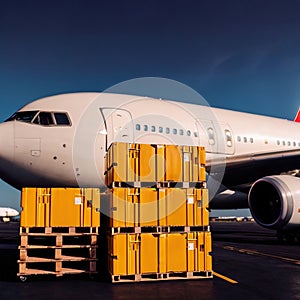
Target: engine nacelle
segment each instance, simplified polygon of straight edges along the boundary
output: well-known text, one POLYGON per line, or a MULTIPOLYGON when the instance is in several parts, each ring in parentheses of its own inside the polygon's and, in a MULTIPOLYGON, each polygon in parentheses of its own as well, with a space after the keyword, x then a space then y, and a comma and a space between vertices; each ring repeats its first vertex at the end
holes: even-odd
POLYGON ((268 176, 260 179, 253 184, 248 195, 248 202, 253 217, 258 224, 266 228, 280 230, 280 229, 295 228, 300 228, 300 178, 295 177, 288 175, 280 175, 276 176, 268 176))

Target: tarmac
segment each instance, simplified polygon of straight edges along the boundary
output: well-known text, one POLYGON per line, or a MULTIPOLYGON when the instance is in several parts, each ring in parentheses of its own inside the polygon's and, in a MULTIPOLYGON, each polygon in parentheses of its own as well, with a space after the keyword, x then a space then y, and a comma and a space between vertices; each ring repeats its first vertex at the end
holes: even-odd
POLYGON ((113 284, 109 282, 105 282, 98 278, 91 280, 88 276, 76 275, 59 277, 47 276, 32 276, 23 284, 16 275, 18 271, 17 261, 19 257, 18 247, 19 241, 19 223, 12 222, 10 223, 0 223, 0 299, 50 299, 129 299, 133 300, 138 299, 195 299, 199 300, 204 299, 300 299, 300 256, 299 245, 281 245, 277 241, 275 232, 263 229, 253 222, 211 222, 211 228, 213 239, 213 264, 214 278, 201 280, 185 280, 113 284))

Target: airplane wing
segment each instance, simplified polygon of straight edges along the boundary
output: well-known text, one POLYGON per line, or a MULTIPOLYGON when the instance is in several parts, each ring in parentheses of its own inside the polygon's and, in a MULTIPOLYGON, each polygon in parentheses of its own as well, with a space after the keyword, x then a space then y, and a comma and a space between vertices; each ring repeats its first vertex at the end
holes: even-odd
POLYGON ((222 182, 227 188, 235 190, 245 191, 245 188, 260 178, 266 176, 272 175, 276 175, 289 172, 300 168, 300 149, 295 149, 297 150, 293 150, 259 154, 254 154, 250 156, 243 156, 231 158, 230 157, 226 159, 226 167, 224 177, 222 182))
POLYGON ((247 208, 249 207, 248 200, 248 194, 251 187, 254 182, 266 176, 285 174, 292 175, 300 177, 300 150, 290 150, 288 151, 282 151, 274 153, 253 154, 252 156, 243 156, 231 158, 232 157, 227 158, 225 172, 221 185, 218 192, 210 202, 210 209, 228 209, 247 208))

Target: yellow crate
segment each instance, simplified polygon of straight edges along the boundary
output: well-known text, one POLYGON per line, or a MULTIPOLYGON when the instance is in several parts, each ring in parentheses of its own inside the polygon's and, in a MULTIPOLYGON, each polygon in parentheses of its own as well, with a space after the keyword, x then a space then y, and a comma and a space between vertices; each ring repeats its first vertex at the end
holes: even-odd
POLYGON ((206 180, 205 165, 205 150, 203 147, 193 146, 159 145, 124 143, 113 143, 110 147, 106 156, 106 176, 105 181, 107 186, 111 186, 113 182, 162 182, 166 181, 179 182, 197 182, 206 180))
POLYGON ((191 189, 193 188, 185 189, 169 188, 167 189, 162 189, 160 199, 165 198, 165 201, 160 201, 160 216, 165 216, 160 218, 159 223, 160 226, 209 226, 208 195, 208 189, 191 189))
POLYGON ((165 181, 170 181, 181 182, 182 180, 182 152, 180 148, 180 147, 173 145, 167 145, 165 148, 165 166, 166 164, 165 171, 165 181))
POLYGON ((156 147, 148 144, 136 144, 136 148, 138 149, 138 159, 139 167, 137 177, 137 181, 146 182, 155 182, 156 180, 156 167, 157 169, 156 160, 156 147))
POLYGON ((100 226, 100 193, 99 189, 62 188, 22 188, 21 205, 22 209, 20 219, 20 227, 69 227, 73 226, 77 227, 96 227, 100 226))
POLYGON ((138 171, 138 149, 136 149, 136 144, 126 143, 113 143, 110 147, 107 154, 105 159, 106 165, 106 185, 110 185, 113 182, 132 182, 137 181, 138 171))
POLYGON ((111 193, 109 199, 109 213, 110 211, 109 220, 109 227, 128 227, 135 226, 134 223, 135 222, 134 217, 134 212, 136 208, 135 201, 135 197, 131 195, 134 189, 121 188, 116 188, 111 190, 111 193))
POLYGON ((109 271, 111 275, 125 275, 163 273, 184 272, 191 272, 212 271, 212 258, 210 254, 211 250, 211 236, 210 232, 194 232, 188 233, 151 234, 147 233, 135 234, 123 234, 108 236, 108 261, 109 271))
POLYGON ((50 215, 49 208, 49 200, 48 196, 50 193, 50 189, 44 188, 37 189, 35 188, 23 188, 21 195, 21 202, 20 225, 22 227, 27 227, 44 226, 44 224, 49 224, 50 220, 49 219, 50 215))
POLYGON ((144 226, 157 226, 159 225, 158 221, 159 217, 158 206, 159 202, 157 201, 160 193, 158 190, 150 188, 115 188, 111 190, 110 199, 110 216, 109 227, 121 227, 144 226))
POLYGON ((212 250, 211 236, 211 232, 193 232, 191 233, 178 233, 168 234, 167 249, 167 272, 182 272, 184 271, 189 272, 212 271, 212 258, 210 254, 212 250))
POLYGON ((167 250, 166 241, 166 235, 156 235, 145 233, 143 234, 124 234, 108 236, 108 249, 109 253, 108 257, 109 261, 108 265, 110 274, 113 275, 131 275, 136 274, 159 273, 166 273, 166 248, 167 250))
POLYGON ((100 225, 100 189, 98 188, 81 188, 81 193, 83 197, 84 201, 83 202, 83 213, 84 211, 83 225, 79 225, 85 227, 99 227, 100 225))
POLYGON ((193 182, 206 181, 205 164, 205 148, 196 146, 183 146, 165 145, 165 159, 166 163, 165 176, 165 181, 186 182, 193 182))
POLYGON ((188 189, 168 188, 164 189, 144 188, 115 188, 111 190, 110 199, 110 216, 109 227, 120 227, 170 226, 209 226, 208 196, 208 189, 188 189))

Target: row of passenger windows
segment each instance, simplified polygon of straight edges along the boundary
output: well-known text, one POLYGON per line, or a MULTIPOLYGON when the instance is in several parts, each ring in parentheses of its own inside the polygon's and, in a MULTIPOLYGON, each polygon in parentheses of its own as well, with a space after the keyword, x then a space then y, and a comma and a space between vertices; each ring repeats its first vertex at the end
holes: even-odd
MULTIPOLYGON (((292 142, 288 141, 284 141, 283 139, 283 141, 277 140, 277 145, 280 146, 292 146, 296 147, 296 146, 300 147, 300 142, 298 142, 298 143, 294 141, 292 142)), ((254 141, 252 137, 250 137, 250 138, 237 136, 237 141, 240 142, 249 143, 247 142, 254 143, 254 141)), ((268 144, 268 142, 266 139, 265 143, 268 144)))
POLYGON ((5 121, 14 121, 14 120, 23 122, 36 124, 46 126, 71 126, 71 123, 68 114, 63 112, 51 112, 31 111, 23 111, 21 112, 17 112, 5 121))
MULTIPOLYGON (((144 130, 142 131, 148 132, 148 131, 152 132, 156 132, 169 134, 178 135, 176 134, 183 136, 183 135, 190 136, 192 135, 192 133, 191 130, 187 130, 174 128, 172 129, 168 127, 162 128, 164 127, 158 126, 158 127, 153 125, 149 126, 145 124, 144 125, 138 124, 136 124, 136 130, 139 131, 144 130)), ((196 137, 198 137, 198 132, 195 131, 193 134, 196 137)))
POLYGON ((300 147, 300 142, 298 142, 298 144, 294 141, 294 142, 287 141, 283 141, 277 140, 277 145, 288 146, 292 146, 296 147, 298 145, 298 147, 300 147))
MULTIPOLYGON (((155 132, 178 135, 176 134, 178 134, 182 136, 184 135, 189 136, 193 135, 192 134, 191 130, 177 129, 175 128, 171 129, 168 127, 164 128, 160 126, 158 127, 157 127, 153 125, 150 126, 146 125, 136 124, 136 128, 137 132, 142 130, 146 132, 150 131, 151 132, 155 132)), ((215 139, 214 132, 213 128, 208 128, 207 131, 209 144, 214 146, 215 142, 215 139)), ((232 145, 233 145, 231 132, 227 129, 226 128, 225 133, 226 143, 228 147, 232 147, 232 145)), ((251 137, 245 137, 237 136, 237 142, 250 143, 254 143, 254 139, 251 137)), ((283 141, 277 140, 277 145, 290 146, 297 146, 297 142, 283 141)), ((199 135, 197 131, 193 132, 194 137, 198 137, 199 135)), ((298 146, 300 147, 300 142, 298 142, 298 146)))
POLYGON ((241 138, 240 136, 237 136, 237 140, 238 142, 242 142, 243 141, 245 143, 249 143, 247 142, 253 143, 254 141, 252 137, 249 138, 245 137, 241 138))

